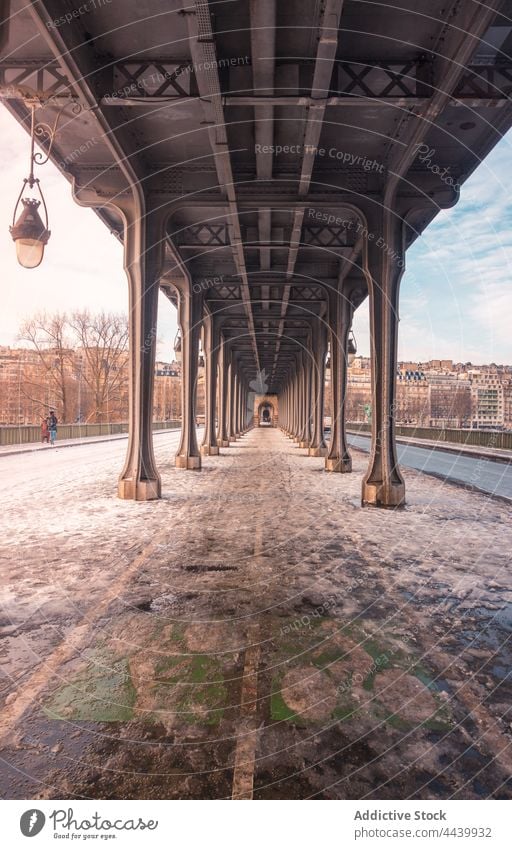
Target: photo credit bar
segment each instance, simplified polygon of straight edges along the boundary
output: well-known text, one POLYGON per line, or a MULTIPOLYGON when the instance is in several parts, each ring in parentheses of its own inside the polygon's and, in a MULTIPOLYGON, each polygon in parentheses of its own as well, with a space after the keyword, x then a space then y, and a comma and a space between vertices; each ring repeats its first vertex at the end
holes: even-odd
POLYGON ((406 849, 414 847, 489 847, 493 849, 510 849, 510 802, 493 800, 471 801, 329 801, 309 799, 302 801, 261 801, 255 805, 248 801, 239 801, 233 805, 230 800, 129 801, 38 800, 1 802, 3 845, 10 848, 30 846, 40 848, 73 845, 160 848, 183 845, 206 846, 210 849, 238 849, 243 835, 244 849, 261 849, 261 845, 291 845, 296 849, 307 849, 322 844, 343 849, 350 847, 382 847, 386 849, 406 849))

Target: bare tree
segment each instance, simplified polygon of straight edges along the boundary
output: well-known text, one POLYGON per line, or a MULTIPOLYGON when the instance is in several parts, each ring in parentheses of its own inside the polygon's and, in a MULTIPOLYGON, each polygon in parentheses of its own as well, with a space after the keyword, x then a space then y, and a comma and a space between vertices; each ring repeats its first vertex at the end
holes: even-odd
POLYGON ((121 412, 126 412, 127 383, 128 324, 126 315, 102 312, 94 315, 88 309, 74 312, 69 319, 69 326, 73 330, 79 349, 79 377, 85 385, 90 405, 90 410, 87 419, 99 422, 113 416, 117 418, 121 412))
POLYGON ((70 386, 74 353, 68 335, 68 320, 65 313, 48 314, 41 312, 23 322, 18 337, 20 341, 28 342, 37 353, 42 375, 34 375, 26 383, 24 391, 27 396, 41 404, 41 409, 55 406, 62 421, 69 421, 70 411, 70 386))

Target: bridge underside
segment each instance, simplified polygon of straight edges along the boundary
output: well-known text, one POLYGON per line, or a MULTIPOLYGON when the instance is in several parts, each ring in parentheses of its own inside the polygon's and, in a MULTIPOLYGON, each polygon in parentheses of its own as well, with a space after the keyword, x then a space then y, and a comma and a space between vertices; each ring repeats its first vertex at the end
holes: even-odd
POLYGON ((323 2, 261 0, 220 3, 196 0, 184 9, 181 2, 152 0, 97 5, 93 13, 75 13, 72 2, 4 0, 1 36, 0 82, 7 107, 28 129, 31 102, 38 102, 37 119, 52 122, 58 108, 69 104, 50 155, 71 183, 76 201, 94 209, 123 242, 130 297, 131 376, 129 449, 119 484, 120 497, 141 500, 159 498, 161 485, 152 447, 151 418, 158 290, 162 288, 179 309, 183 372, 183 428, 176 463, 184 469, 200 469, 202 454, 215 455, 249 427, 252 416, 251 393, 278 395, 281 427, 333 472, 350 472, 351 462, 344 431, 344 403, 349 336, 354 310, 369 296, 373 385, 373 448, 362 488, 362 502, 387 506, 403 505, 406 491, 396 458, 393 427, 399 288, 407 248, 438 212, 456 202, 459 187, 512 123, 511 2, 450 2, 434 16, 430 0, 379 4, 337 0, 323 2), (198 446, 195 425, 195 386, 201 333, 206 361, 207 417, 203 446, 198 446), (328 446, 323 435, 325 361, 330 350, 334 422, 328 446))
POLYGON ((72 2, 4 0, 1 36, 0 85, 7 107, 28 128, 31 103, 37 103, 36 119, 52 123, 57 109, 66 106, 50 155, 71 183, 77 203, 92 207, 123 242, 130 297, 131 380, 129 449, 119 484, 120 497, 142 500, 160 497, 161 483, 152 448, 151 417, 159 287, 179 308, 183 370, 183 431, 175 463, 185 469, 200 469, 202 454, 216 454, 251 425, 251 392, 265 392, 279 396, 281 428, 316 456, 324 456, 327 471, 351 471, 344 424, 347 350, 354 310, 369 296, 373 385, 373 448, 362 488, 363 502, 387 506, 403 505, 406 490, 396 459, 393 427, 399 287, 407 248, 438 212, 456 202, 460 186, 512 122, 511 91, 512 80, 510 2, 449 2, 439 17, 432 15, 430 2, 378 4, 339 0, 323 2, 260 0, 219 3, 196 0, 184 10, 179 2, 96 4, 94 12, 75 12, 72 2), (200 335, 206 357, 207 391, 206 433, 202 447, 196 443, 195 391, 200 335), (323 391, 327 349, 330 353, 333 394, 333 426, 328 446, 323 434, 323 391))

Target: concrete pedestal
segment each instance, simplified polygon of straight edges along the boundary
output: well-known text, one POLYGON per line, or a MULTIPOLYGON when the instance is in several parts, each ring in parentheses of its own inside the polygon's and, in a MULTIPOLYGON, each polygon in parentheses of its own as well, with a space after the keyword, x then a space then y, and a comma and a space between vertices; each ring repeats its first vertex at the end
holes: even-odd
POLYGON ((326 446, 322 447, 310 447, 309 450, 309 456, 316 457, 326 457, 328 452, 328 450, 326 446))
POLYGON ((352 471, 352 461, 350 457, 345 459, 341 458, 326 458, 325 463, 325 470, 331 472, 348 473, 352 471))
POLYGON ((204 456, 217 456, 219 453, 219 446, 202 445, 200 448, 200 453, 204 456))
POLYGON ((405 505, 405 485, 402 483, 363 483, 362 496, 362 503, 368 505, 393 508, 405 505))
POLYGON ((155 500, 161 498, 161 484, 160 480, 141 481, 135 481, 128 479, 121 479, 118 483, 118 497, 125 500, 129 499, 139 501, 155 500))
POLYGON ((177 455, 175 461, 176 468, 180 468, 190 470, 201 470, 201 456, 189 456, 177 455))

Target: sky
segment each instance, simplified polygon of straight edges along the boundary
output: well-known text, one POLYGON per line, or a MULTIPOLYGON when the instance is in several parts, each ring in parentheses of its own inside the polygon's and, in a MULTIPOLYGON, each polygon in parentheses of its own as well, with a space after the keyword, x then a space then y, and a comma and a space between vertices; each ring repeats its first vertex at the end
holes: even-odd
MULTIPOLYGON (((509 185, 512 174, 512 132, 505 136, 462 188, 460 201, 454 209, 442 211, 407 253, 406 269, 401 286, 399 344, 399 360, 424 361, 432 359, 451 359, 457 362, 512 364, 512 202, 509 185)), ((69 311, 86 307, 93 311, 127 312, 128 304, 127 282, 122 263, 122 247, 92 210, 79 207, 72 199, 70 185, 51 162, 38 169, 49 212, 51 235, 42 264, 37 269, 27 270, 18 265, 9 229, 15 202, 28 168, 29 137, 5 108, 0 108, 0 222, 0 254, 2 258, 2 309, 0 315, 0 345, 16 345, 18 329, 24 319, 37 311, 69 311)), ((177 324, 175 307, 161 294, 159 308, 157 358, 171 361, 177 324)), ((354 329, 360 355, 369 355, 368 307, 366 301, 355 314, 354 329)))

